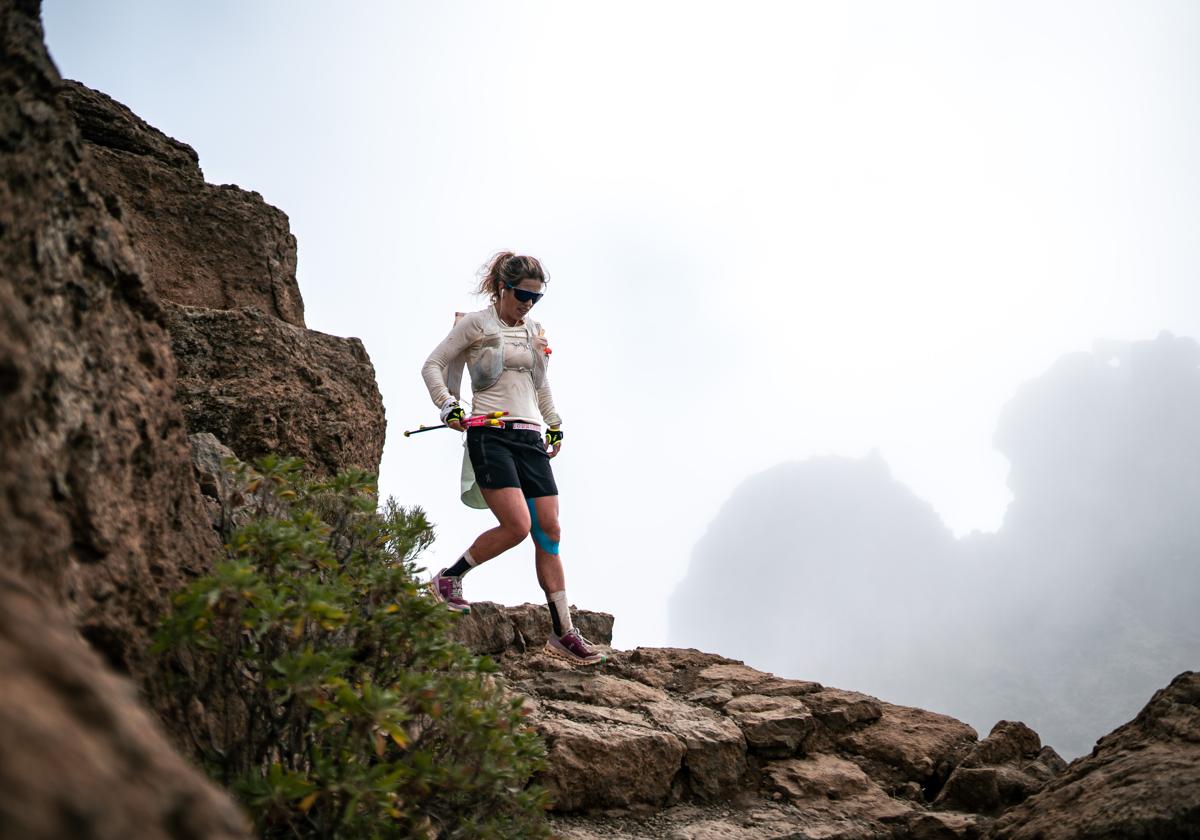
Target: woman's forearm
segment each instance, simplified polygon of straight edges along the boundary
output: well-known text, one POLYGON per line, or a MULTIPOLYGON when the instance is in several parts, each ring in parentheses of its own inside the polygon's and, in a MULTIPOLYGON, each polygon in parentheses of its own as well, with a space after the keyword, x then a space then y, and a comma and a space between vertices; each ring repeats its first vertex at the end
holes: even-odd
POLYGON ((560 426, 562 421, 555 407, 553 397, 548 380, 545 380, 542 386, 537 390, 538 406, 544 420, 550 427, 556 427, 560 426))

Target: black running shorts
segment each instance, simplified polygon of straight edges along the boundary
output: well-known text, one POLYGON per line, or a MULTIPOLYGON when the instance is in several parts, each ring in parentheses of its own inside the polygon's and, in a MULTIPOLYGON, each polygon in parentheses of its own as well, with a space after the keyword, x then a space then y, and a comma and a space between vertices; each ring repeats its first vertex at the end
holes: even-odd
POLYGON ((559 495, 551 468, 550 462, 540 430, 514 428, 509 420, 505 428, 487 427, 471 427, 466 431, 468 452, 478 485, 486 489, 520 487, 525 498, 559 495))

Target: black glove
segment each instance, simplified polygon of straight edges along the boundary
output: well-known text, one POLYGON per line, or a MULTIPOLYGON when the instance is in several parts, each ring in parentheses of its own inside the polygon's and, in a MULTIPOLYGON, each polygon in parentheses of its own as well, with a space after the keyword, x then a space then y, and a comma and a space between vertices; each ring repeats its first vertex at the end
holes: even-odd
POLYGON ((554 447, 560 445, 563 439, 563 432, 559 429, 549 428, 546 433, 546 442, 549 447, 554 447))
POLYGON ((441 413, 441 418, 444 423, 448 423, 454 421, 464 421, 466 416, 464 411, 460 405, 456 402, 451 402, 442 408, 441 413))

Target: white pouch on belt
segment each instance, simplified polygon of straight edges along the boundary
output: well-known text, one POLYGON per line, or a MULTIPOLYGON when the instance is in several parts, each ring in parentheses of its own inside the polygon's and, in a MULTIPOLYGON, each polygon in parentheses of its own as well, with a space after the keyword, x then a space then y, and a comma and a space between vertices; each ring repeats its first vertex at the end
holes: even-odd
POLYGON ((460 481, 460 498, 463 504, 474 509, 487 509, 488 506, 477 483, 466 445, 465 434, 463 444, 464 450, 460 481))

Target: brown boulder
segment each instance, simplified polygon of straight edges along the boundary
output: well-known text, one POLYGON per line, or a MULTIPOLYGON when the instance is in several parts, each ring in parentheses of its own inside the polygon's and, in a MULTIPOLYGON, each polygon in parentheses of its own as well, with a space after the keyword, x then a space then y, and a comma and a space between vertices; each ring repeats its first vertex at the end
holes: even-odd
POLYGON ((0 670, 4 680, 0 706, 0 837, 24 840, 54 840, 86 837, 92 840, 126 840, 130 838, 187 840, 249 838, 248 822, 227 796, 176 755, 154 721, 139 705, 133 685, 111 673, 77 635, 65 615, 8 572, 0 571, 0 670))
POLYGON ((529 686, 540 697, 589 703, 593 705, 624 708, 639 708, 645 704, 664 702, 670 698, 665 692, 633 681, 590 670, 570 669, 539 674, 529 686))
POLYGON ((565 718, 580 723, 606 723, 623 724, 652 728, 644 715, 638 712, 615 707, 601 706, 573 701, 528 698, 531 705, 527 706, 532 714, 542 717, 553 716, 565 718))
POLYGON ((997 819, 995 836, 1004 840, 1056 840, 1068 838, 1200 838, 1200 672, 1184 672, 1153 696, 1136 718, 1101 739, 1090 755, 1074 760, 1066 770, 1033 795, 997 819))
MULTIPOLYGON (((478 655, 501 656, 507 654, 517 655, 541 648, 549 638, 552 628, 548 606, 527 603, 513 608, 489 602, 472 602, 470 613, 461 617, 455 624, 452 637, 478 655)), ((606 646, 611 643, 614 618, 611 614, 582 610, 572 606, 570 610, 573 622, 583 635, 597 645, 606 646)))
POLYGON ((687 696, 695 702, 714 707, 720 706, 736 696, 749 693, 799 696, 822 688, 818 683, 781 679, 748 666, 740 661, 690 648, 638 648, 628 652, 615 652, 608 664, 609 669, 634 679, 687 696))
POLYGON ((737 697, 724 705, 723 711, 732 718, 744 734, 750 749, 763 754, 787 756, 801 750, 806 740, 816 730, 816 721, 804 703, 794 697, 784 696, 769 697, 755 694, 748 694, 737 697))
POLYGON ((999 721, 987 737, 976 744, 952 773, 934 803, 935 807, 994 815, 1004 808, 1017 804, 1040 789, 1052 778, 1066 769, 1066 764, 1051 747, 1042 747, 1038 734, 1021 722, 999 721))
POLYGON ((796 828, 802 828, 808 836, 857 838, 893 836, 896 827, 903 824, 915 810, 913 804, 887 796, 883 790, 854 764, 832 756, 825 755, 769 763, 763 768, 764 790, 798 808, 803 817, 796 828))
POLYGON ((679 739, 665 732, 627 724, 594 722, 586 724, 563 718, 540 718, 533 721, 547 745, 547 768, 536 778, 550 793, 555 810, 568 811, 627 806, 635 804, 663 804, 671 796, 672 783, 680 769, 686 749, 679 739))
POLYGON ((858 765, 835 756, 825 754, 771 762, 764 768, 763 773, 768 789, 778 792, 794 802, 815 799, 845 800, 879 789, 858 765))
POLYGON ((465 646, 475 654, 497 656, 511 650, 517 649, 518 638, 515 626, 508 614, 508 608, 491 602, 472 602, 470 613, 459 617, 454 623, 451 637, 465 646))
POLYGON ((878 720, 836 738, 838 748, 859 764, 873 778, 880 781, 888 792, 899 792, 911 786, 920 786, 913 794, 919 798, 922 790, 930 799, 938 792, 950 774, 977 741, 977 734, 973 728, 951 717, 915 708, 880 703, 881 715, 878 720))
POLYGON ((747 742, 741 730, 729 719, 706 708, 671 699, 641 705, 646 718, 656 726, 676 736, 686 748, 683 764, 688 790, 695 798, 703 800, 727 797, 736 790, 747 768, 746 756, 747 742))
POLYGON ((271 453, 301 457, 313 471, 329 475, 353 466, 377 473, 385 435, 384 409, 370 360, 360 340, 340 338, 298 327, 254 309, 218 310, 166 304, 166 320, 179 370, 177 392, 191 434, 209 432, 247 462, 271 453))
MULTIPOLYGON (((548 605, 527 603, 519 606, 505 608, 507 614, 514 627, 523 649, 530 648, 541 648, 551 636, 552 628, 548 605)), ((572 605, 569 608, 573 623, 588 640, 598 645, 606 646, 611 644, 614 618, 611 614, 593 611, 581 610, 572 605)))
POLYGON ((263 201, 262 196, 231 185, 217 186, 205 183, 195 150, 149 125, 122 104, 77 82, 65 81, 59 96, 73 118, 89 158, 89 185, 104 197, 107 205, 124 224, 159 300, 212 309, 252 308, 299 327, 304 327, 303 303, 296 280, 296 241, 290 232, 287 215, 263 201))
POLYGON ((805 694, 805 702, 822 727, 822 734, 828 742, 831 737, 859 728, 866 724, 879 720, 883 713, 883 705, 876 698, 857 692, 831 688, 822 689, 805 694))

